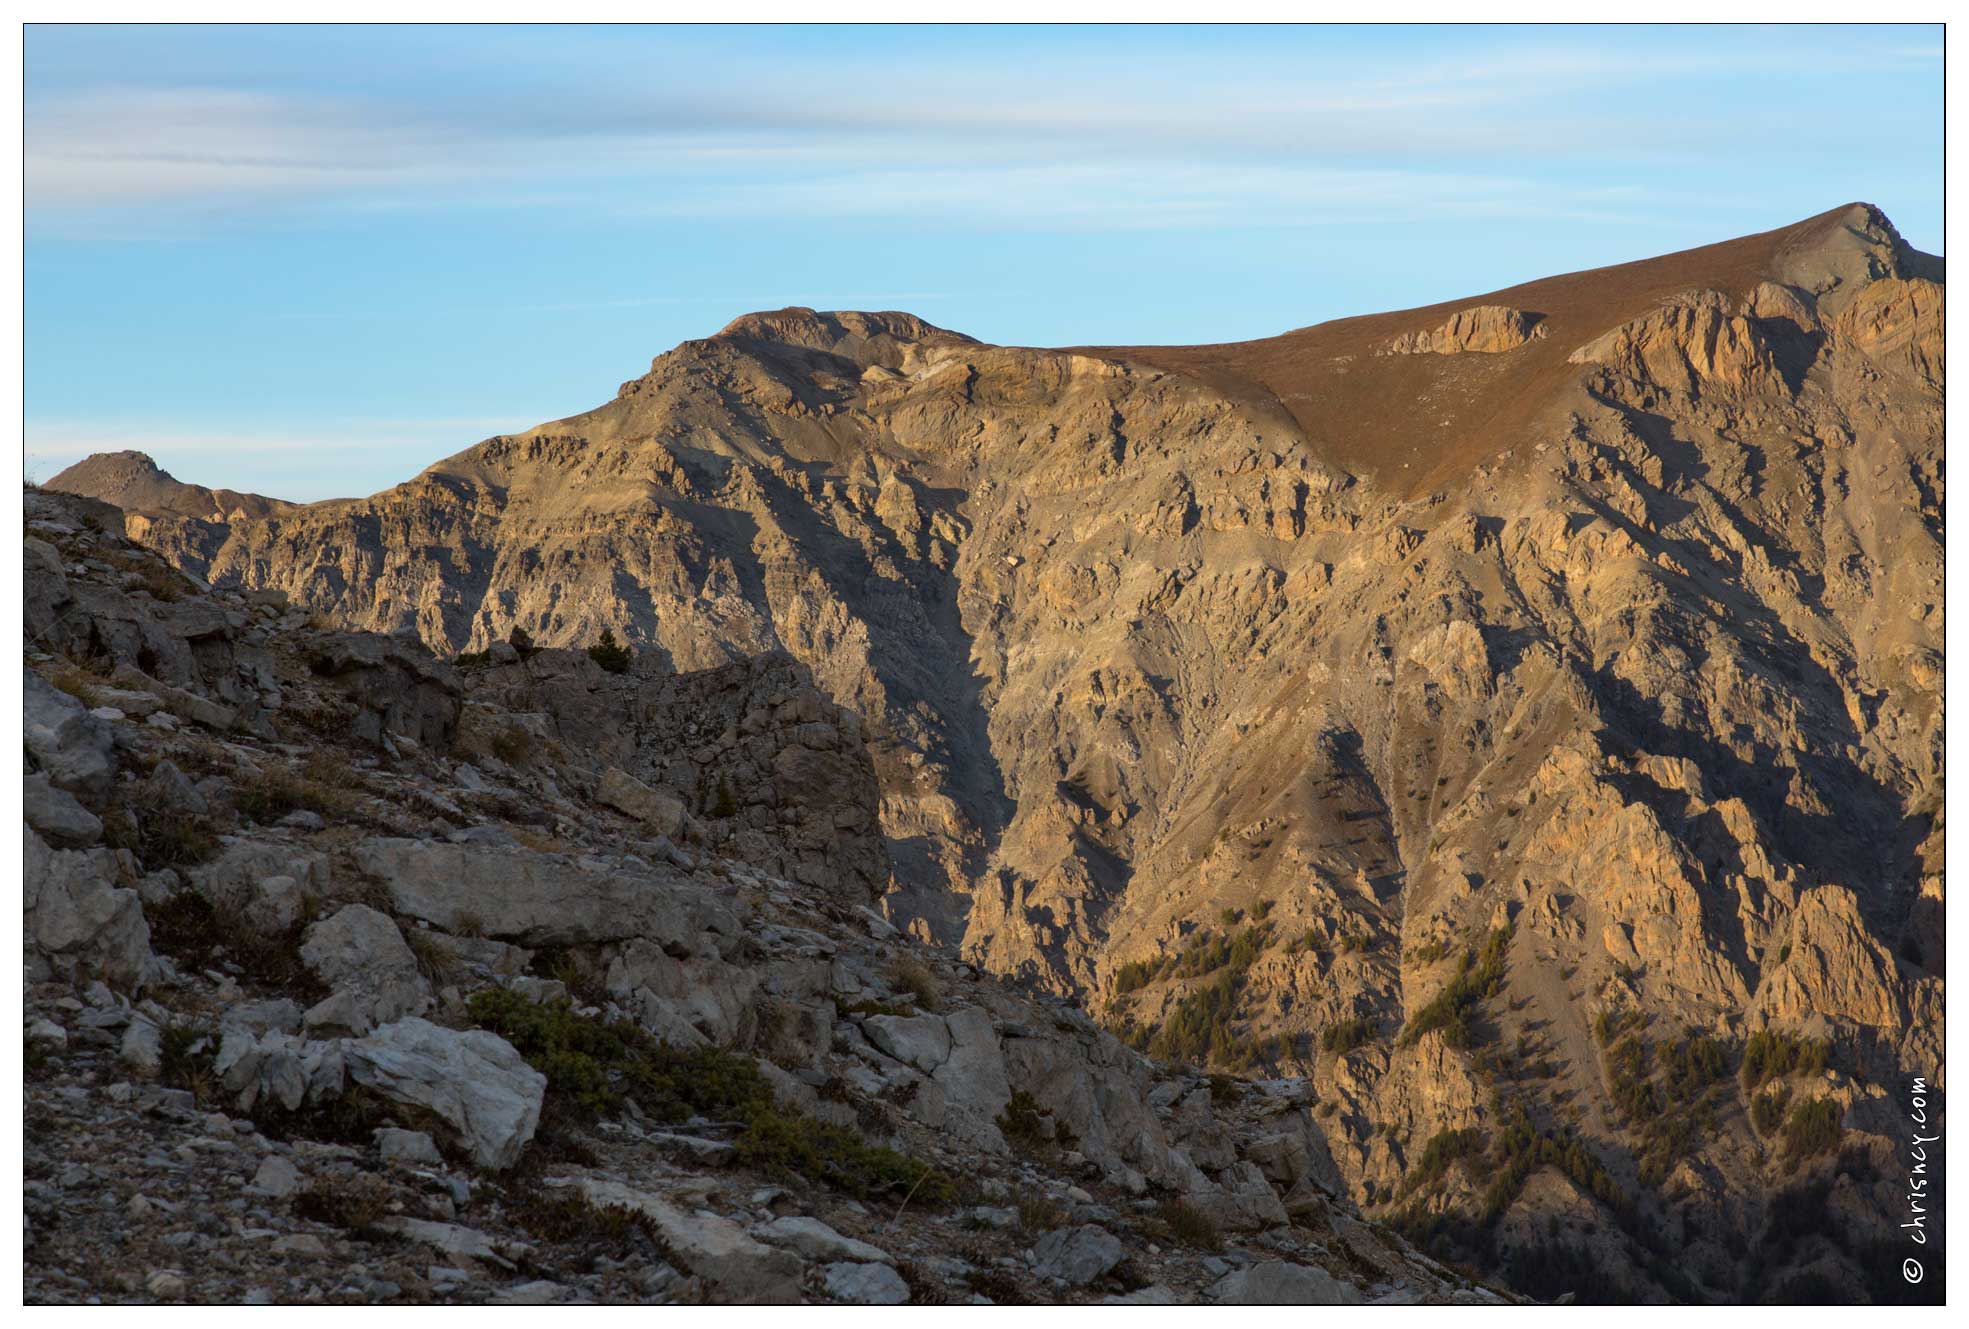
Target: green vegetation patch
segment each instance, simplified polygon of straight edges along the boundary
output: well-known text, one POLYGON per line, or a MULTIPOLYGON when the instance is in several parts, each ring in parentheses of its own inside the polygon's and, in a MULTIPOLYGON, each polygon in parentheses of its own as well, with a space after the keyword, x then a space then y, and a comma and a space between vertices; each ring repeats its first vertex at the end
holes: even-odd
POLYGON ((1768 1028, 1751 1035, 1745 1044, 1742 1071, 1745 1093, 1754 1093, 1768 1081, 1796 1073, 1816 1073, 1824 1070, 1830 1063, 1831 1046, 1828 1040, 1807 1039, 1768 1028))
POLYGON ((1463 1159, 1481 1157, 1486 1149, 1487 1139, 1482 1129, 1472 1128, 1440 1131, 1429 1140, 1419 1158, 1403 1179, 1400 1193, 1405 1196, 1425 1186, 1432 1185, 1444 1178, 1451 1166, 1463 1159))
POLYGON ((1473 1018, 1479 1005, 1500 990, 1505 973, 1506 957, 1513 930, 1509 925, 1491 932, 1479 949, 1465 952, 1459 961, 1457 972, 1448 985, 1414 1015, 1400 1036, 1399 1045, 1408 1048, 1429 1032, 1440 1031, 1451 1047, 1467 1048, 1476 1040, 1473 1018))
MULTIPOLYGON (((1205 976, 1227 968, 1236 972, 1240 978, 1271 943, 1273 930, 1271 924, 1259 923, 1244 929, 1234 936, 1227 931, 1198 938, 1180 954, 1151 961, 1133 961, 1121 966, 1116 975, 1116 991, 1124 994, 1138 990, 1155 981, 1205 976)), ((1226 910, 1226 917, 1237 912, 1226 910)))
POLYGON ((1750 1116, 1753 1126, 1760 1135, 1767 1137, 1774 1135, 1782 1123, 1791 1097, 1789 1086, 1777 1085, 1764 1090, 1753 1097, 1750 1104, 1750 1116))
POLYGON ((1656 1050, 1637 1033, 1626 1033, 1604 1054, 1610 1097, 1641 1138, 1637 1156, 1642 1182, 1659 1187, 1676 1165, 1715 1132, 1731 1051, 1722 1041, 1691 1030, 1680 1040, 1656 1050))
POLYGON ((957 1191, 951 1180, 913 1157, 868 1142, 853 1131, 778 1108, 770 1085, 750 1056, 710 1047, 678 1052, 628 1021, 607 1022, 577 1013, 569 1000, 535 1003, 505 989, 486 989, 472 995, 467 1007, 474 1021, 507 1039, 535 1069, 547 1077, 550 1097, 562 1110, 589 1119, 619 1110, 629 1101, 657 1120, 678 1123, 697 1116, 739 1127, 733 1162, 775 1175, 800 1177, 862 1199, 903 1194, 917 1204, 938 1208, 953 1202, 957 1191))
POLYGON ((633 653, 618 642, 611 630, 604 627, 596 644, 588 648, 588 656, 604 671, 614 674, 624 674, 633 662, 633 653))
POLYGON ((1824 1096, 1803 1101, 1794 1106, 1783 1127, 1783 1157, 1795 1167, 1805 1159, 1831 1152, 1838 1144, 1843 1134, 1843 1110, 1836 1100, 1824 1096))
POLYGON ((1321 1044, 1323 1050, 1338 1056, 1343 1056, 1377 1037, 1375 1022, 1365 1017, 1351 1016, 1333 1022, 1322 1029, 1321 1044))

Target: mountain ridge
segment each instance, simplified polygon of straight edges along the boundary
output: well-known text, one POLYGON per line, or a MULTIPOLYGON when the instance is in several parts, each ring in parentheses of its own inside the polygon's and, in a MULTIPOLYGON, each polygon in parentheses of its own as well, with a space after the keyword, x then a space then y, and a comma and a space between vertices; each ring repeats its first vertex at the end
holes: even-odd
MULTIPOLYGON (((866 728, 893 870, 888 916, 983 967, 1080 1000, 1156 1057, 1309 1075, 1331 1104, 1334 1158, 1356 1198, 1456 1258, 1539 1264, 1580 1250, 1638 1295, 1675 1294, 1648 1234, 1678 1232, 1697 1295, 1732 1295, 1776 1274, 1732 1244, 1788 1184, 1789 1147, 1754 1120, 1750 1077, 1669 1091, 1664 1069, 1711 1039, 1732 1062, 1760 1035, 1827 1040, 1831 1066, 1785 1092, 1835 1105, 1853 1147, 1885 1160, 1898 1075, 1940 1073, 1942 270, 1863 204, 1756 237, 1221 347, 1040 349, 988 346, 905 315, 771 310, 669 351, 599 408, 471 447, 378 494, 228 523, 132 512, 130 533, 216 585, 275 588, 352 627, 416 633, 440 653, 483 652, 518 627, 541 644, 585 645, 606 628, 639 651, 638 669, 693 671, 783 649, 866 728), (1493 1169, 1516 1177, 1498 1101, 1555 1144, 1583 1141, 1626 1200, 1541 1164, 1493 1209, 1478 1171, 1453 1164, 1418 1194, 1420 1160, 1477 1131, 1493 1169)), ((1812 1164, 1892 1212, 1880 1179, 1856 1180, 1841 1157, 1812 1164)), ((1842 1247, 1829 1268, 1863 1282, 1862 1260, 1842 1247)))

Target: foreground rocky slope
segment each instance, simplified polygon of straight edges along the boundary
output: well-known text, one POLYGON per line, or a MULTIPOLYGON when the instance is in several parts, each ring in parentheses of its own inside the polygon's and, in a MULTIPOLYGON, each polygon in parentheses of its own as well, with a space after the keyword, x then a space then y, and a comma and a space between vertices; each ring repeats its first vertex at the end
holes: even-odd
POLYGON ((1344 1196, 1303 1079, 1247 1083, 1153 1066, 1062 1000, 1019 990, 900 936, 872 907, 887 879, 876 782, 855 722, 781 654, 675 675, 575 651, 501 649, 459 670, 411 640, 315 629, 276 592, 206 592, 122 537, 122 513, 87 500, 29 492, 26 623, 27 1294, 31 1300, 346 1301, 1399 1301, 1496 1298, 1362 1219, 1344 1196))
MULTIPOLYGON (((608 628, 661 670, 698 671, 785 650, 866 739, 893 876, 884 913, 914 936, 1086 1004, 1134 1044, 1170 1063, 1307 1076, 1349 1193, 1441 1250, 1552 1293, 1590 1278, 1610 1296, 1885 1295, 1869 1242, 1898 1204, 1889 1166, 1909 1075, 1942 1083, 1942 270, 1863 204, 1725 245, 1235 346, 1044 351, 984 346, 901 314, 762 313, 667 354, 598 410, 479 445, 378 496, 220 521, 145 508, 129 491, 55 478, 131 508, 127 530, 219 585, 279 589, 334 623, 416 635, 442 654, 488 651, 518 627, 542 643, 586 646, 608 628), (1783 1233, 1784 1258, 1742 1244, 1744 1231, 1783 1233)), ((721 797, 697 759, 639 771, 702 818, 721 797)))

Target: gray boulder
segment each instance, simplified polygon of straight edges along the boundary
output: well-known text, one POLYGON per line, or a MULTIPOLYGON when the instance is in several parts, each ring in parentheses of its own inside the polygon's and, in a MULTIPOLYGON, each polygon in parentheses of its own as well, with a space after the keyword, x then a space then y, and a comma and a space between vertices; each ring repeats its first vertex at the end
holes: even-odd
POLYGON ((23 814, 27 823, 53 845, 68 848, 86 847, 100 841, 103 823, 68 792, 53 785, 45 773, 28 774, 23 781, 23 814))
POLYGON ((1118 1238, 1098 1226, 1089 1224, 1050 1232, 1041 1237, 1033 1246, 1033 1272, 1040 1277, 1059 1280, 1070 1286, 1082 1286, 1106 1274, 1126 1258, 1126 1252, 1118 1238))
POLYGON ((909 1301, 910 1287, 895 1269, 884 1263, 835 1262, 825 1265, 821 1271, 822 1284, 828 1295, 842 1301, 860 1305, 899 1305, 909 1301))
POLYGON ((714 1215, 688 1212, 660 1197, 640 1192, 614 1180, 584 1178, 580 1185, 590 1203, 600 1208, 626 1208, 646 1216, 686 1271, 701 1279, 715 1300, 730 1304, 793 1304, 799 1301, 803 1261, 790 1251, 772 1248, 750 1237, 734 1223, 714 1215))
POLYGON ((611 767, 600 777, 595 792, 596 801, 646 823, 659 835, 676 837, 683 828, 686 810, 682 802, 670 794, 654 789, 617 768, 611 767))
POLYGON ((27 750, 54 786, 97 799, 107 795, 115 770, 113 733, 110 724, 90 714, 81 701, 53 686, 33 669, 24 670, 24 737, 27 750))
POLYGON ((71 980, 85 976, 99 977, 117 989, 132 990, 142 985, 152 961, 149 929, 136 891, 115 886, 117 857, 108 850, 54 850, 31 828, 26 833, 23 869, 24 931, 29 957, 29 974, 56 974, 71 980))
POLYGON ((704 943, 707 932, 734 938, 739 930, 731 907, 710 892, 663 868, 631 875, 588 860, 463 844, 385 838, 368 842, 355 852, 361 870, 390 884, 395 910, 449 932, 485 936, 533 945, 605 943, 639 937, 693 951, 704 943))
POLYGON ((345 1046, 346 1065, 351 1079, 391 1099, 428 1109, 452 1128, 475 1161, 484 1168, 503 1169, 516 1161, 537 1127, 547 1079, 528 1065, 509 1043, 486 1030, 457 1031, 415 1017, 399 1020, 345 1046))
POLYGON ((1359 1304, 1362 1299, 1357 1288, 1341 1282, 1322 1269, 1279 1261, 1267 1261, 1225 1276, 1207 1290, 1208 1299, 1221 1304, 1238 1305, 1314 1305, 1359 1304))

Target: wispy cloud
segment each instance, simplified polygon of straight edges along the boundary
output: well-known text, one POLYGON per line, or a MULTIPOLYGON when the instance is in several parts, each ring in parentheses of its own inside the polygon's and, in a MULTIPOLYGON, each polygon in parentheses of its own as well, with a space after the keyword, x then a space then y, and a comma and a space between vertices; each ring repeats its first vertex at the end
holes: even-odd
MULTIPOLYGON (((842 215, 955 218, 990 226, 1276 225, 1366 206, 1374 216, 1606 214, 1608 193, 1586 171, 1528 182, 1525 168, 1576 159, 1606 174, 1624 153, 1727 154, 1733 139, 1698 111, 1677 115, 1673 99, 1627 108, 1610 95, 1554 116, 1553 101, 1569 93, 1760 73, 1793 77, 1796 55, 1784 46, 1623 50, 1612 44, 1499 38, 1454 56, 1440 53, 1391 71, 1350 71, 1339 57, 1290 71, 1273 62, 1228 79, 1222 68, 1168 54, 1126 64, 1047 57, 1024 69, 939 62, 933 73, 897 56, 847 56, 822 71, 713 67, 672 78, 662 91, 603 72, 585 80, 553 64, 524 84, 413 91, 410 74, 362 92, 158 84, 72 85, 29 97, 25 186, 31 221, 45 227, 121 214, 157 223, 176 211, 489 207, 647 212, 708 218, 769 206, 842 215), (1474 174, 1466 163, 1511 155, 1517 169, 1474 174)), ((1854 42, 1836 58, 1873 64, 1922 58, 1904 38, 1890 45, 1854 42)))

